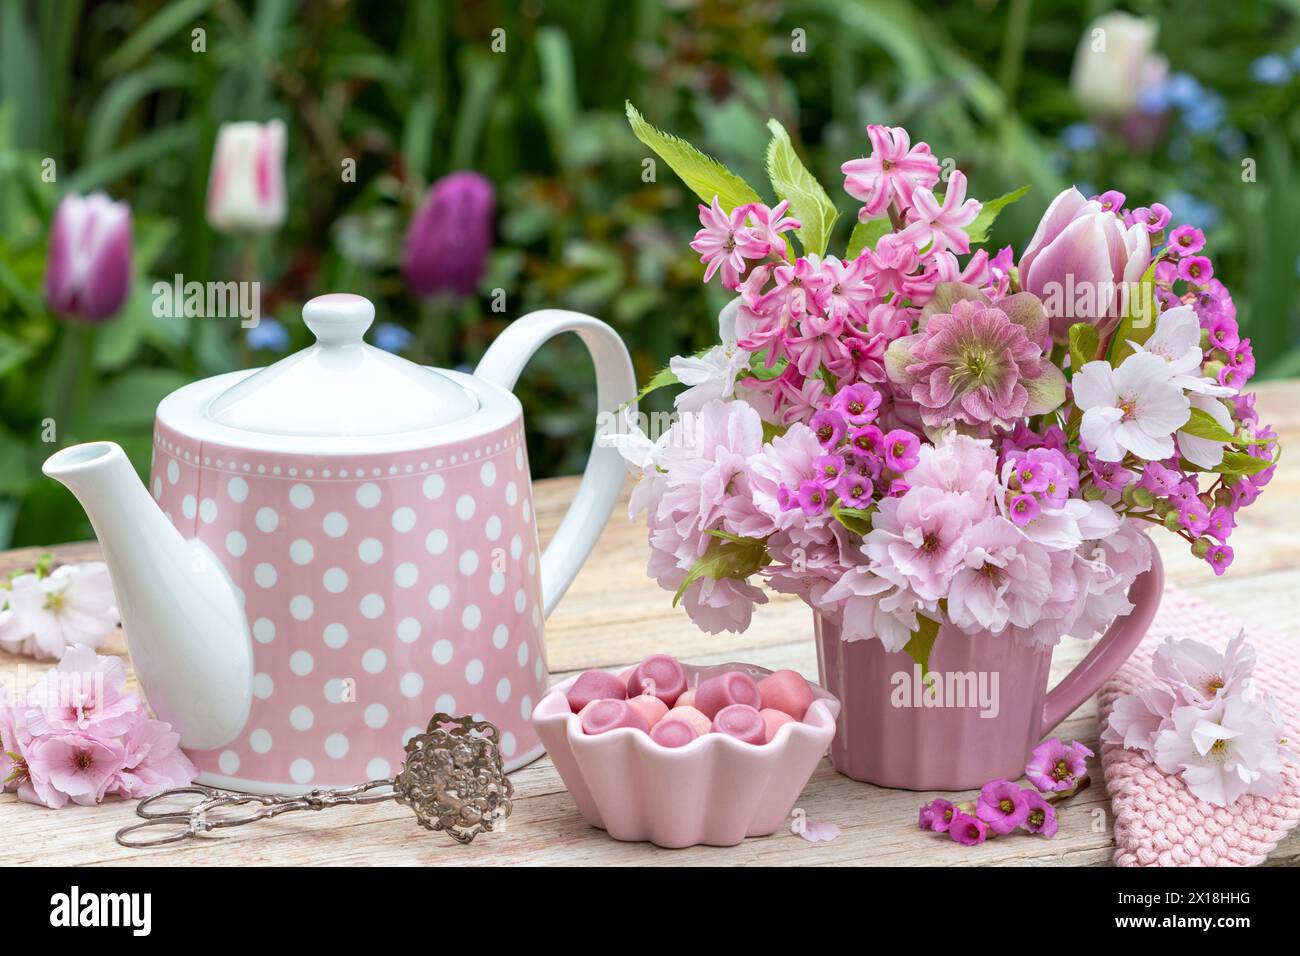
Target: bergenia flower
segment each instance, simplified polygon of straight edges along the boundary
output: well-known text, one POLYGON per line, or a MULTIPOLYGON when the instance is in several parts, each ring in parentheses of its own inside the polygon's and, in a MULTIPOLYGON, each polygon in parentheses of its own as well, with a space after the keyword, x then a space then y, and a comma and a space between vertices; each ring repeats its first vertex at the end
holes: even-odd
POLYGON ((1059 739, 1052 738, 1035 747, 1025 770, 1026 777, 1043 792, 1065 791, 1073 789, 1086 771, 1086 758, 1093 756, 1093 752, 1084 745, 1076 741, 1067 745, 1059 739))
POLYGON ((10 582, 8 591, 0 584, 0 604, 7 602, 7 609, 0 613, 0 646, 11 653, 21 653, 41 659, 58 659, 72 645, 83 644, 93 649, 101 644, 117 627, 119 620, 114 596, 106 565, 102 562, 60 565, 47 575, 32 573, 19 575, 10 582))
POLYGON ((1204 248, 1205 238, 1202 231, 1191 225, 1183 225, 1176 228, 1170 233, 1168 247, 1177 256, 1188 256, 1199 252, 1204 248))
POLYGON ((769 240, 756 229, 746 224, 750 209, 747 205, 738 206, 728 215, 721 206, 716 195, 710 206, 698 205, 702 227, 689 245, 701 255, 701 261, 707 265, 704 278, 706 283, 721 269, 722 285, 729 289, 736 289, 748 265, 746 260, 762 259, 768 254, 769 240))
POLYGON ((493 240, 492 233, 495 208, 495 194, 492 183, 475 171, 457 171, 434 182, 405 234, 402 258, 402 275, 409 289, 417 297, 428 298, 441 294, 463 297, 473 296, 486 270, 493 240))
POLYGON ((949 801, 938 798, 929 803, 921 806, 918 817, 918 825, 920 829, 936 832, 947 832, 957 811, 955 805, 949 801))
POLYGON ((927 143, 919 143, 912 148, 908 132, 900 127, 868 125, 867 134, 873 148, 871 156, 846 162, 840 167, 846 178, 844 188, 849 194, 864 203, 858 217, 863 222, 884 215, 892 201, 897 200, 901 206, 911 206, 914 191, 919 187, 928 188, 938 183, 940 168, 927 143))
POLYGON ((882 400, 880 392, 868 385, 859 383, 840 390, 831 401, 831 410, 839 413, 848 424, 857 427, 868 425, 875 420, 882 400))
POLYGON ((966 177, 957 169, 951 175, 941 204, 930 188, 918 188, 912 195, 912 206, 908 213, 908 225, 899 235, 920 249, 935 252, 950 250, 959 254, 969 253, 969 237, 965 229, 976 219, 983 205, 974 199, 966 199, 966 177))
POLYGON ((85 197, 68 194, 58 203, 50 229, 43 289, 45 303, 50 310, 61 317, 88 322, 101 322, 118 313, 131 290, 133 249, 131 209, 126 201, 115 202, 101 192, 85 197))
POLYGON ((1181 775, 1188 788, 1196 797, 1217 806, 1228 806, 1245 794, 1273 796, 1280 786, 1283 766, 1278 747, 1281 730, 1268 708, 1239 697, 1218 699, 1207 707, 1187 706, 1174 708, 1170 718, 1170 725, 1156 736, 1154 744, 1154 762, 1165 773, 1181 775))
POLYGON ((991 306, 982 296, 952 301, 950 312, 931 314, 922 332, 893 341, 886 352, 886 370, 891 380, 904 387, 912 400, 918 404, 923 422, 932 430, 952 426, 981 435, 996 427, 1009 428, 1021 417, 1043 414, 1059 406, 1065 395, 1065 379, 1059 368, 1044 359, 1038 342, 1043 339, 1047 324, 1041 305, 1031 296, 1021 294, 991 306))
POLYGON ((1027 805, 1027 814, 1020 826, 1027 832, 1049 838, 1053 837, 1058 832, 1058 821, 1055 807, 1038 793, 1025 788, 1022 792, 1027 805))
POLYGON ((998 834, 1006 834, 1015 830, 1025 821, 1029 810, 1029 805, 1021 788, 1017 785, 1006 780, 995 780, 987 783, 982 787, 976 806, 976 815, 998 834))
POLYGON ((971 846, 983 843, 988 838, 989 825, 977 817, 958 810, 953 816, 948 831, 953 840, 962 845, 971 846))
POLYGON ((1174 434, 1188 419, 1190 403, 1183 389, 1170 379, 1168 363, 1154 354, 1138 352, 1128 356, 1116 370, 1105 360, 1088 362, 1079 369, 1072 381, 1075 403, 1083 413, 1080 432, 1084 447, 1103 461, 1119 462, 1128 451, 1144 459, 1160 461, 1174 454, 1174 434))
POLYGON ((284 221, 286 210, 284 163, 287 134, 285 124, 278 119, 268 123, 246 122, 223 123, 219 128, 211 166, 206 205, 206 216, 210 225, 219 232, 263 232, 278 228, 284 221))

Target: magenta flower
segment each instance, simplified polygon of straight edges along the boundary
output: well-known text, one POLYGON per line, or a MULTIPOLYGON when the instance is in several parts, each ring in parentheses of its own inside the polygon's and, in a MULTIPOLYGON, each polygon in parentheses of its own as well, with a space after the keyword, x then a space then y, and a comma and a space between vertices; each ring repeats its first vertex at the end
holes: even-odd
POLYGON ((983 843, 987 839, 989 827, 983 820, 959 810, 952 815, 948 831, 954 841, 966 846, 973 846, 983 843))
POLYGON ((1005 834, 1012 832, 1024 822, 1029 812, 1029 806, 1021 787, 1006 780, 995 780, 987 783, 982 787, 976 808, 976 814, 980 820, 985 821, 996 833, 1005 834))
POLYGON ((1172 231, 1169 238, 1169 247, 1176 255, 1183 256, 1191 255, 1203 249, 1205 244, 1205 238, 1202 231, 1190 225, 1182 225, 1172 231))
POLYGON ((850 473, 843 476, 835 485, 835 493, 842 502, 850 507, 862 509, 869 507, 874 488, 871 478, 857 473, 850 473))
POLYGON ((1021 828, 1030 833, 1040 835, 1049 838, 1054 836, 1058 829, 1058 822, 1055 808, 1037 792, 1026 789, 1023 792, 1028 810, 1025 820, 1021 824, 1021 828))
POLYGON ((716 195, 711 206, 698 205, 702 227, 689 245, 702 256, 700 261, 707 264, 704 280, 706 284, 720 269, 724 288, 733 289, 738 287, 741 275, 748 267, 747 259, 757 260, 767 256, 769 244, 759 231, 747 225, 749 206, 737 206, 729 215, 723 210, 716 195))
POLYGON ((829 454, 817 458, 814 462, 815 472, 817 476, 817 481, 827 488, 833 487, 844 474, 846 467, 845 459, 841 455, 829 454))
POLYGON ((893 429, 883 437, 885 466, 899 473, 909 470, 919 462, 919 440, 916 435, 904 429, 893 429))
POLYGON ((935 799, 930 803, 923 805, 920 809, 918 817, 918 825, 920 829, 936 832, 946 832, 951 824, 957 811, 955 805, 949 801, 942 799, 935 799))
POLYGON ((1077 784, 1078 778, 1086 773, 1085 758, 1093 756, 1093 751, 1077 741, 1067 745, 1058 738, 1052 738, 1042 743, 1032 751, 1031 759, 1025 769, 1026 777, 1043 792, 1070 790, 1077 784))
POLYGON ((844 417, 837 411, 833 409, 822 409, 814 414, 810 422, 810 427, 816 435, 819 442, 824 446, 830 448, 838 446, 846 431, 846 423, 844 417))
POLYGON ((463 297, 473 295, 485 271, 492 244, 492 224, 495 206, 494 190, 490 182, 475 171, 463 171, 450 174, 435 182, 409 226, 405 239, 402 270, 407 285, 416 296, 426 298, 444 292, 463 297))
POLYGON ((126 201, 114 202, 101 192, 85 197, 70 194, 63 197, 56 209, 50 231, 44 281, 44 299, 50 310, 63 317, 95 323, 105 320, 118 312, 128 297, 132 281, 132 214, 126 201))
POLYGON ((825 510, 828 497, 826 488, 816 480, 809 479, 801 483, 797 492, 797 501, 804 514, 808 516, 815 516, 820 514, 825 510))
POLYGON ((1212 263, 1208 257, 1197 255, 1192 255, 1178 260, 1177 274, 1180 278, 1192 284, 1200 285, 1209 281, 1213 276, 1212 263))
POLYGON ((1205 557, 1206 562, 1210 565, 1216 576, 1221 576, 1233 562, 1234 552, 1232 548, 1225 544, 1212 545, 1205 557))
POLYGON ((1065 395, 1065 379, 1059 368, 1044 359, 1039 343, 1045 338, 1046 320, 1041 304, 1032 295, 1018 294, 993 305, 982 297, 949 299, 951 312, 931 314, 921 333, 894 340, 886 351, 886 369, 891 380, 902 386, 919 406, 922 420, 929 429, 942 429, 952 425, 974 434, 986 434, 996 427, 1010 429, 1019 418, 1047 413, 1060 405, 1065 395))
POLYGON ((1036 497, 1031 494, 1022 494, 1012 499, 1009 508, 1009 512, 1012 522, 1018 526, 1022 527, 1037 518, 1041 512, 1041 507, 1036 497))
POLYGON ((827 279, 826 286, 826 310, 834 319, 861 324, 867 321, 869 308, 876 300, 875 292, 867 277, 870 263, 868 258, 861 255, 850 263, 845 263, 831 255, 822 261, 822 270, 827 279))
POLYGON ((969 237, 964 229, 976 219, 983 205, 975 199, 966 199, 966 178, 959 170, 952 172, 941 205, 930 188, 919 188, 912 194, 913 205, 908 214, 909 224, 899 235, 920 249, 936 253, 947 249, 960 254, 969 253, 969 237))
POLYGON ((939 181, 940 167, 926 143, 911 146, 909 134, 904 128, 868 125, 867 134, 873 148, 871 156, 845 162, 840 169, 846 176, 844 188, 850 195, 864 203, 858 217, 863 222, 883 215, 894 198, 903 206, 911 206, 914 189, 931 187, 939 181))
POLYGON ((1147 228, 1148 232, 1154 235, 1161 233, 1168 224, 1171 218, 1171 212, 1165 205, 1155 202, 1151 207, 1140 207, 1132 211, 1134 221, 1142 223, 1147 228))
POLYGON ((775 253, 784 257, 785 241, 782 237, 783 233, 799 229, 802 223, 788 215, 789 201, 781 201, 777 206, 771 208, 761 203, 752 203, 745 207, 751 221, 752 232, 767 244, 767 250, 763 255, 775 253))
POLYGON ((860 383, 839 391, 832 400, 831 408, 840 413, 849 425, 858 426, 868 425, 875 420, 882 400, 881 394, 875 389, 865 384, 860 383))

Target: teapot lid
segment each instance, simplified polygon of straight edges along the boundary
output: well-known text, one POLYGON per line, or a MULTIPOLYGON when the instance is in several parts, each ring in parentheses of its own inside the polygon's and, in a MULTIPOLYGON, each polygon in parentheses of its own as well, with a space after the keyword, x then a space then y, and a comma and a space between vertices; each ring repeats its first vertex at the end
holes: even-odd
POLYGON ((289 436, 378 436, 420 431, 466 419, 479 409, 477 396, 444 373, 414 363, 363 342, 363 336, 376 315, 373 304, 362 296, 336 292, 311 299, 303 307, 304 322, 316 337, 316 343, 238 381, 211 400, 203 411, 209 421, 242 431, 289 436))

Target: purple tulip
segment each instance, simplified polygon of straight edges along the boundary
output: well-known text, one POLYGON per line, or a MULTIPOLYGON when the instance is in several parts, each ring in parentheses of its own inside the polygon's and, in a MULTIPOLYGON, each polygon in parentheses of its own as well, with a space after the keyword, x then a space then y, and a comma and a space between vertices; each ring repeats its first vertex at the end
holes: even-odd
POLYGON ((484 273, 492 242, 492 223, 495 206, 494 190, 489 181, 478 173, 463 171, 450 174, 435 182, 407 231, 403 259, 403 275, 408 285, 417 296, 428 297, 444 291, 466 296, 473 295, 484 273))
POLYGON ((126 201, 115 202, 101 192, 85 197, 69 194, 60 201, 51 226, 44 283, 44 301, 52 311, 64 317, 100 323, 120 310, 129 294, 132 280, 132 219, 129 205, 126 201))
POLYGON ((1042 299, 1051 322, 1051 336, 1057 342, 1067 341, 1069 325, 1079 322, 1100 324, 1119 315, 1124 301, 1124 284, 1138 283, 1151 261, 1150 235, 1142 222, 1126 228, 1117 213, 1103 210, 1100 202, 1087 199, 1073 186, 1057 196, 1044 215, 1018 266, 1022 288, 1042 299))

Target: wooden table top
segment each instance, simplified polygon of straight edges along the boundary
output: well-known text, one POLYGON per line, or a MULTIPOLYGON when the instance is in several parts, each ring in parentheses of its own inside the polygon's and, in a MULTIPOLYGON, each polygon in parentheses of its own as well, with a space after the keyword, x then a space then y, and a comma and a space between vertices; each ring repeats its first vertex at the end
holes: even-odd
MULTIPOLYGON (((1094 786, 1064 806, 1057 837, 999 839, 969 849, 916 831, 916 808, 933 795, 882 789, 838 775, 824 759, 797 803, 811 821, 837 823, 843 835, 829 843, 811 844, 784 830, 731 848, 698 847, 682 850, 616 842, 584 822, 547 757, 513 773, 516 807, 503 832, 482 835, 469 847, 419 829, 406 810, 391 803, 294 814, 222 835, 146 851, 126 850, 113 842, 116 829, 134 820, 133 803, 111 798, 99 807, 70 806, 58 812, 21 803, 11 794, 0 796, 0 864, 299 865, 440 865, 460 863, 530 865, 684 865, 971 864, 1106 865, 1112 860, 1112 820, 1098 760, 1089 761, 1094 786)), ((745 634, 712 637, 699 632, 644 572, 647 553, 644 528, 620 510, 612 517, 594 552, 547 626, 547 647, 553 682, 582 669, 615 667, 663 651, 700 663, 740 660, 817 676, 810 612, 799 600, 774 594, 745 634)), ((1246 624, 1300 636, 1300 469, 1285 459, 1260 501, 1245 511, 1233 539, 1237 564, 1217 580, 1173 535, 1157 535, 1169 581, 1233 612, 1246 624)), ((1273 422, 1285 447, 1300 448, 1300 381, 1260 384, 1258 405, 1263 420, 1273 422)), ((543 540, 557 525, 577 482, 566 478, 538 482, 533 492, 543 540)), ((1099 749, 1095 698, 1078 709, 1056 732, 1099 749)), ((48 665, 0 653, 0 674, 7 680, 30 684, 48 665)), ((1052 668, 1054 682, 1086 654, 1087 643, 1067 640, 1057 649, 1052 668)), ((0 553, 0 574, 30 565, 45 548, 0 553)), ((1300 864, 1300 832, 1293 832, 1269 862, 1300 864)), ((97 547, 89 542, 52 549, 65 561, 97 558, 97 547)), ((121 633, 100 652, 127 656, 121 633)))

